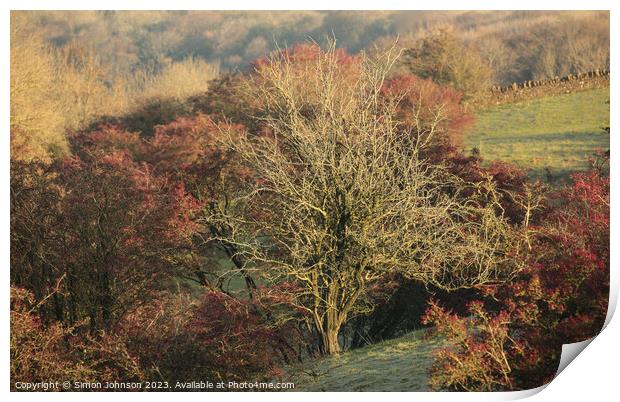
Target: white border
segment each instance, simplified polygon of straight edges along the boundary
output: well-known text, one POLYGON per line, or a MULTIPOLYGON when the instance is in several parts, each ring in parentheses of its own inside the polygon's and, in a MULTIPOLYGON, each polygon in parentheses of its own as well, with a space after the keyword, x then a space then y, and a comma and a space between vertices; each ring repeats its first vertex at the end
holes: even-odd
MULTIPOLYGON (((3 393, 8 393, 9 385, 9 308, 8 304, 9 272, 9 112, 9 9, 116 9, 120 10, 143 9, 218 9, 241 10, 260 9, 283 10, 330 10, 348 9, 371 10, 509 10, 513 9, 554 10, 611 10, 612 69, 610 126, 615 128, 618 111, 615 101, 618 88, 614 61, 618 55, 618 32, 620 3, 600 0, 579 1, 571 0, 556 2, 536 0, 506 1, 474 1, 436 0, 429 2, 417 2, 398 0, 370 1, 366 0, 350 1, 319 0, 294 2, 278 0, 261 1, 256 0, 216 2, 179 0, 172 1, 82 1, 76 0, 54 1, 11 0, 4 2, 1 23, 4 34, 1 43, 3 59, 1 74, 3 132, 1 136, 0 179, 3 189, 0 204, 2 210, 0 231, 1 257, 6 269, 0 285, 0 302, 4 312, 0 317, 3 322, 2 338, 4 347, 0 348, 4 363, 0 367, 3 393)), ((162 398, 179 398, 202 401, 206 399, 229 400, 251 399, 261 401, 287 400, 291 399, 312 401, 316 398, 338 398, 368 400, 383 397, 398 400, 426 400, 455 401, 506 400, 526 397, 534 393, 533 400, 608 400, 615 393, 619 355, 617 341, 620 337, 620 326, 616 320, 610 322, 600 336, 594 339, 588 347, 588 352, 581 355, 540 393, 541 389, 512 393, 393 393, 383 396, 366 393, 332 393, 317 395, 310 393, 255 393, 195 394, 131 393, 132 400, 158 400, 162 398)), ((618 139, 612 134, 617 130, 612 129, 611 143, 612 153, 611 175, 612 187, 611 231, 612 247, 611 263, 612 275, 612 291, 608 321, 613 314, 617 301, 618 279, 618 257, 614 250, 618 237, 618 220, 616 210, 619 181, 615 166, 618 139)), ((82 401, 86 395, 78 393, 66 394, 48 393, 43 398, 53 401, 82 401)), ((38 400, 43 394, 13 393, 9 396, 17 400, 38 400)), ((88 395, 88 399, 100 400, 118 396, 107 393, 88 395)))

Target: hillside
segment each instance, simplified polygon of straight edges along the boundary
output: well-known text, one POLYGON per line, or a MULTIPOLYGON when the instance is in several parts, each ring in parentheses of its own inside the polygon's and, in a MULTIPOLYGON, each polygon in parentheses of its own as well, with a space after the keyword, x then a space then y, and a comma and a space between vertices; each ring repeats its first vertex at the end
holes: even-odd
POLYGON ((287 381, 292 381, 296 384, 294 391, 427 391, 427 373, 433 362, 431 352, 439 346, 438 340, 424 340, 425 330, 418 330, 401 337, 357 349, 344 352, 339 355, 305 362, 305 364, 289 369, 291 376, 287 381))
POLYGON ((524 168, 531 169, 532 177, 546 177, 550 173, 553 179, 566 177, 570 172, 588 168, 588 158, 598 149, 605 150, 609 149, 609 136, 601 129, 609 125, 609 88, 597 89, 499 106, 478 113, 475 125, 466 136, 466 145, 467 152, 477 146, 486 162, 497 159, 515 163, 524 168))
POLYGON ((108 80, 123 75, 132 75, 135 70, 159 71, 171 62, 195 58, 218 64, 224 70, 245 70, 252 61, 276 48, 306 41, 311 38, 324 44, 328 37, 336 37, 340 46, 353 53, 372 48, 376 44, 392 43, 397 37, 403 45, 422 36, 429 30, 449 26, 465 41, 478 45, 495 71, 498 84, 510 84, 515 81, 540 78, 606 67, 609 63, 609 13, 588 11, 295 11, 49 11, 12 11, 12 19, 23 18, 55 48, 75 46, 93 50, 104 65, 110 68, 108 80), (540 53, 544 48, 547 62, 542 64, 540 53), (555 60, 552 64, 548 62, 550 56, 555 60))

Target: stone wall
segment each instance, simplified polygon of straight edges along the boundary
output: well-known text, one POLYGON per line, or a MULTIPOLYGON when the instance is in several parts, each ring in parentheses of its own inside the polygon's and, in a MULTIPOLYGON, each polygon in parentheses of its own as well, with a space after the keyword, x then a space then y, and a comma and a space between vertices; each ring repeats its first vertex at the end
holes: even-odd
POLYGON ((530 80, 502 87, 498 86, 494 86, 488 90, 488 96, 483 97, 479 102, 471 105, 475 108, 482 108, 494 105, 509 103, 555 95, 564 94, 595 88, 600 88, 609 86, 610 78, 610 74, 609 70, 597 70, 589 72, 542 80, 530 80))

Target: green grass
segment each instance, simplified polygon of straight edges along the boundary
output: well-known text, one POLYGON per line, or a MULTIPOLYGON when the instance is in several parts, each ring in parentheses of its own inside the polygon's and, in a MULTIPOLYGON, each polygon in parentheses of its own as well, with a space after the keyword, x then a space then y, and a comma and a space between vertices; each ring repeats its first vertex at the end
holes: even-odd
POLYGON ((586 169, 588 165, 588 158, 598 149, 605 150, 609 148, 609 137, 601 128, 609 125, 609 88, 597 89, 495 107, 481 112, 477 115, 476 124, 466 135, 465 144, 467 151, 477 146, 486 162, 497 159, 514 163, 521 167, 528 169, 533 177, 545 177, 547 168, 554 177, 564 177, 571 172, 586 169))
POLYGON ((440 346, 440 341, 424 339, 425 330, 418 330, 410 333, 402 337, 341 353, 340 355, 312 360, 305 362, 301 365, 288 368, 290 378, 285 380, 295 382, 295 391, 428 391, 428 371, 433 363, 432 351, 440 346))

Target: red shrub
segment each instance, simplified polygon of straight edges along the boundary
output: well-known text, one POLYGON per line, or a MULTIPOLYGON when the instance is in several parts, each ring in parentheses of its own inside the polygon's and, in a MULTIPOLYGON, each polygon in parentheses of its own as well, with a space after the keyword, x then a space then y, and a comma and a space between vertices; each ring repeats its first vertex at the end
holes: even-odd
POLYGON ((220 380, 251 380, 270 379, 280 374, 284 362, 296 357, 299 336, 295 328, 289 323, 278 323, 275 309, 280 305, 289 303, 283 292, 277 287, 260 289, 253 299, 240 299, 215 290, 208 290, 197 300, 186 294, 168 295, 152 304, 141 307, 125 319, 118 330, 126 340, 133 354, 140 357, 141 364, 168 381, 188 381, 209 378, 220 380))
POLYGON ((49 165, 14 163, 11 179, 12 196, 11 203, 11 283, 31 289, 38 299, 47 295, 60 277, 66 276, 61 289, 41 310, 46 322, 52 319, 65 323, 74 324, 88 317, 91 331, 109 328, 137 303, 147 300, 171 272, 178 250, 188 243, 190 235, 195 231, 195 222, 191 218, 197 206, 180 185, 171 185, 165 178, 155 177, 149 166, 134 161, 126 150, 96 150, 49 165))
POLYGON ((431 383, 434 387, 458 390, 520 389, 533 388, 551 380, 557 370, 562 344, 578 342, 594 336, 601 329, 607 313, 609 285, 609 178, 602 175, 600 169, 573 175, 574 184, 555 195, 550 204, 555 206, 544 214, 544 226, 539 226, 531 244, 532 248, 528 265, 516 280, 510 283, 479 289, 482 302, 472 305, 468 319, 448 314, 436 304, 432 304, 426 315, 426 322, 435 324, 437 328, 448 340, 449 346, 438 353, 438 362, 433 370, 431 383), (505 363, 495 357, 501 355, 506 357, 505 363))
POLYGON ((403 74, 388 80, 382 89, 384 94, 395 97, 400 100, 399 105, 400 119, 408 127, 415 129, 415 134, 424 137, 432 135, 435 146, 444 150, 462 145, 463 131, 473 123, 473 116, 465 111, 461 103, 461 94, 452 88, 440 86, 429 79, 423 79, 411 74, 403 74))
MULTIPOLYGON (((32 293, 24 289, 11 286, 11 335, 10 339, 11 389, 16 390, 16 383, 41 383, 71 381, 93 382, 118 381, 140 381, 144 379, 144 375, 135 358, 129 354, 123 342, 118 337, 100 333, 95 336, 79 336, 74 334, 80 325, 65 327, 58 323, 44 325, 36 312, 47 299, 40 300, 37 304, 32 293)), ((63 389, 49 388, 53 391, 63 389)))
POLYGON ((470 318, 463 319, 442 309, 432 300, 424 318, 425 324, 435 324, 434 333, 448 339, 449 346, 439 350, 436 355, 439 362, 432 367, 430 375, 430 389, 445 389, 457 391, 492 391, 510 389, 514 388, 512 369, 510 362, 516 358, 520 358, 524 353, 524 346, 510 336, 510 315, 504 311, 492 316, 486 312, 481 302, 473 302, 468 305, 470 318))

